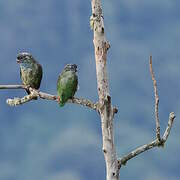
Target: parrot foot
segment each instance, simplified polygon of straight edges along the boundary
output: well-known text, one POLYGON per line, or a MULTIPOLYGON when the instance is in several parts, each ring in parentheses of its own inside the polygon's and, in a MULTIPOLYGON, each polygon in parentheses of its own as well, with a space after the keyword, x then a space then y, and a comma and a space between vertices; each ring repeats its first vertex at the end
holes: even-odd
POLYGON ((60 97, 58 95, 57 100, 59 104, 60 102, 60 97))

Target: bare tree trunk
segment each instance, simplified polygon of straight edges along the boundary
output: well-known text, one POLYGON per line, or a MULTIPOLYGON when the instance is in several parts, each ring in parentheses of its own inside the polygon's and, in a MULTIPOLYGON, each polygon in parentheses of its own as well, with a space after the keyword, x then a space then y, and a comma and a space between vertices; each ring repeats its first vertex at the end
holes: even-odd
POLYGON ((103 150, 105 159, 106 167, 106 180, 118 180, 119 178, 119 173, 118 164, 115 147, 114 143, 113 122, 114 114, 114 110, 111 104, 111 98, 109 92, 109 87, 107 75, 106 60, 107 62, 107 50, 108 50, 110 46, 108 42, 106 40, 104 28, 102 9, 100 0, 92 0, 92 7, 91 26, 94 32, 94 38, 93 42, 94 42, 95 53, 96 69, 97 81, 99 100, 99 111, 101 119, 102 132, 103 142, 103 150))

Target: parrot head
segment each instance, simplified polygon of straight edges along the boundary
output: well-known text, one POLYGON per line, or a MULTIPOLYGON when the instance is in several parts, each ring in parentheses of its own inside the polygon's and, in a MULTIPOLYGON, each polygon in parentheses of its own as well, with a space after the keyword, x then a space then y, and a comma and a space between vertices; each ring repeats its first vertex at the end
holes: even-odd
POLYGON ((34 59, 30 53, 24 52, 22 52, 18 54, 16 60, 17 63, 21 65, 30 64, 34 62, 34 59))
POLYGON ((64 67, 64 71, 72 71, 77 72, 77 65, 75 64, 68 64, 64 67))

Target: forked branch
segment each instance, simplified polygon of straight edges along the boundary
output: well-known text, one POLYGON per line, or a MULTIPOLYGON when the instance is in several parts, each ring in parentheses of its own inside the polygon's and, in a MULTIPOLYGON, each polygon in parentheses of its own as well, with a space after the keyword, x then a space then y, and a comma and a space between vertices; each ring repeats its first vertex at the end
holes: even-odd
POLYGON ((127 161, 144 152, 154 147, 160 147, 164 145, 170 133, 171 128, 174 120, 175 118, 174 112, 171 112, 169 116, 168 125, 164 133, 162 140, 160 141, 157 139, 147 144, 141 146, 134 150, 128 154, 124 156, 118 160, 119 168, 123 165, 126 165, 127 161))
POLYGON ((160 126, 158 112, 159 98, 158 96, 157 85, 155 77, 152 66, 152 56, 150 56, 150 71, 152 78, 154 88, 155 100, 155 111, 156 129, 156 139, 149 143, 141 146, 136 149, 132 151, 128 154, 124 156, 118 160, 119 170, 121 167, 121 166, 126 164, 128 160, 129 160, 142 153, 146 151, 155 147, 159 147, 164 146, 165 142, 166 142, 171 130, 175 116, 174 112, 172 112, 170 113, 167 127, 162 138, 160 136, 160 126))

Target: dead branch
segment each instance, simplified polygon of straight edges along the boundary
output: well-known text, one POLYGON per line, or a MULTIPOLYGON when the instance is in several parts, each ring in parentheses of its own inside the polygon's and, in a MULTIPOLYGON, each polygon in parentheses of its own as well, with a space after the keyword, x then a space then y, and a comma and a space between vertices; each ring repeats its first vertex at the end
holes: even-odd
POLYGON ((159 100, 157 87, 157 83, 155 77, 152 66, 152 56, 150 56, 150 63, 149 61, 150 67, 150 71, 153 83, 154 90, 155 100, 155 112, 156 128, 156 136, 159 141, 161 141, 160 134, 160 129, 159 116, 158 112, 159 100))
POLYGON ((152 77, 154 90, 155 98, 155 111, 156 129, 156 139, 149 143, 139 147, 136 149, 132 151, 128 154, 124 156, 118 160, 119 170, 121 167, 121 166, 126 164, 128 160, 129 160, 142 153, 155 147, 163 147, 165 143, 166 142, 171 130, 175 117, 175 116, 174 112, 171 112, 169 116, 168 124, 163 136, 161 140, 160 133, 160 126, 158 112, 159 98, 158 96, 157 85, 153 70, 152 65, 152 56, 150 56, 150 72, 152 77))
POLYGON ((155 147, 159 147, 164 146, 165 143, 170 133, 171 128, 173 124, 173 122, 175 118, 174 112, 171 112, 169 116, 168 124, 167 129, 166 129, 164 134, 162 140, 160 141, 157 139, 149 143, 139 147, 136 149, 132 151, 128 154, 124 156, 118 160, 119 168, 123 165, 126 165, 127 161, 142 153, 155 147))
MULTIPOLYGON (((55 95, 53 95, 43 92, 40 91, 24 85, 0 85, 0 89, 22 89, 27 90, 27 88, 30 92, 30 94, 20 98, 18 97, 16 97, 12 99, 8 99, 6 100, 7 104, 11 106, 15 106, 23 104, 35 99, 35 98, 39 98, 48 100, 52 100, 57 102, 58 97, 55 95)), ((73 99, 68 100, 68 103, 71 103, 80 105, 85 106, 98 111, 98 103, 94 103, 87 99, 82 98, 78 98, 74 97, 73 99)))

